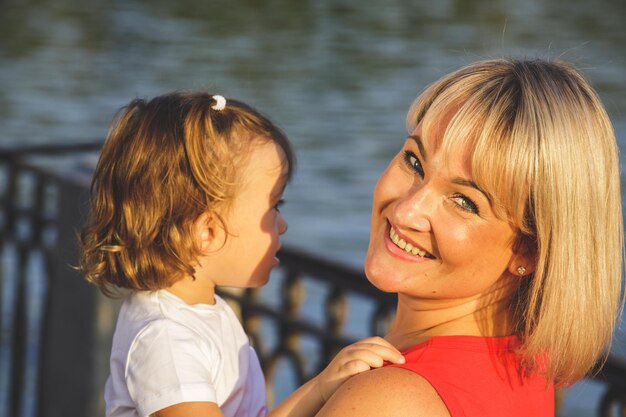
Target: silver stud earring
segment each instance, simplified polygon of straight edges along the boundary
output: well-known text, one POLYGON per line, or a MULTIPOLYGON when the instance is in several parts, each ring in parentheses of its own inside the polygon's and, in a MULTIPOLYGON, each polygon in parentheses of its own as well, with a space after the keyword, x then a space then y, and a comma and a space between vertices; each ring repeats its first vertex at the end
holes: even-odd
POLYGON ((524 275, 526 272, 526 268, 522 266, 521 266, 517 268, 517 272, 521 275, 524 275))

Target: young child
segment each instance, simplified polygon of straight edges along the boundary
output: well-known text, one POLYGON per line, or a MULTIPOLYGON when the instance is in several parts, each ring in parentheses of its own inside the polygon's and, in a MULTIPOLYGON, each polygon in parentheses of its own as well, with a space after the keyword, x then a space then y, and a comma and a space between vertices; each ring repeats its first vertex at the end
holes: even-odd
MULTIPOLYGON (((136 99, 123 109, 108 133, 91 185, 91 216, 82 234, 81 268, 87 279, 109 296, 118 288, 131 290, 120 311, 113 342, 109 378, 105 387, 106 416, 242 416, 264 416, 267 412, 264 380, 258 359, 234 313, 215 292, 215 286, 254 288, 266 284, 271 270, 280 264, 276 254, 288 225, 279 210, 282 193, 293 172, 294 156, 287 138, 271 121, 243 102, 201 92, 174 92, 147 101, 136 99)), ((402 362, 402 355, 381 338, 370 338, 343 349, 322 373, 297 390, 270 414, 274 416, 306 416, 315 414, 343 381, 352 375, 382 365, 383 361, 402 362)))

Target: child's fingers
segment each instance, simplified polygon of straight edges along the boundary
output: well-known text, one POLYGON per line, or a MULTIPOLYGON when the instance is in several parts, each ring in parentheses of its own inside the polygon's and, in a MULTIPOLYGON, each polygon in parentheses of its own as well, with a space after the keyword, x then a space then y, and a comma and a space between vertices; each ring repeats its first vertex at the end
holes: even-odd
POLYGON ((373 367, 369 363, 364 361, 361 359, 357 359, 346 362, 344 365, 343 363, 341 375, 343 377, 347 377, 352 376, 369 370, 373 367))
POLYGON ((368 346, 361 346, 357 349, 354 350, 353 354, 360 357, 367 358, 371 358, 376 359, 376 367, 382 366, 382 362, 385 361, 393 363, 404 363, 405 359, 403 355, 394 348, 390 348, 385 346, 375 345, 370 345, 368 346), (380 364, 377 362, 380 361, 380 364))
POLYGON ((359 360, 365 363, 372 368, 377 368, 384 365, 385 361, 395 363, 403 363, 404 359, 400 354, 399 358, 396 353, 385 348, 377 346, 378 347, 362 348, 356 348, 346 353, 343 363, 346 363, 359 360))
POLYGON ((348 347, 346 352, 351 358, 358 357, 358 355, 366 355, 370 358, 374 355, 382 361, 388 361, 394 363, 404 363, 405 361, 404 357, 397 349, 387 342, 383 344, 378 341, 364 341, 358 342, 348 347))
MULTIPOLYGON (((375 349, 377 351, 384 352, 380 348, 384 349, 397 357, 401 357, 402 355, 392 344, 383 338, 377 336, 373 337, 370 337, 357 342, 351 346, 358 347, 375 349)), ((386 361, 392 359, 386 355, 385 355, 386 361)))
POLYGON ((377 336, 372 336, 358 341, 353 344, 355 345, 363 343, 374 344, 390 347, 395 349, 392 344, 385 339, 381 337, 377 336))
POLYGON ((394 352, 379 346, 375 346, 373 347, 362 348, 356 347, 351 347, 351 349, 346 349, 338 358, 336 365, 342 368, 347 364, 353 361, 361 361, 371 368, 377 368, 384 365, 385 361, 393 363, 404 363, 404 359, 401 355, 399 356, 394 352))
POLYGON ((322 399, 327 400, 342 382, 352 376, 364 372, 373 368, 378 368, 384 365, 385 361, 393 363, 404 363, 405 359, 395 347, 381 337, 369 337, 346 347, 339 352, 329 365, 319 376, 318 382, 319 390, 322 399))

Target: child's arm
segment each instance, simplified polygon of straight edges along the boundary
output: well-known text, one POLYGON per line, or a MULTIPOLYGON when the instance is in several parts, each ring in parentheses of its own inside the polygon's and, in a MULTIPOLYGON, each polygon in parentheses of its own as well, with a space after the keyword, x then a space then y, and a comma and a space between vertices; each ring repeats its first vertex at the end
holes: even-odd
MULTIPOLYGON (((404 362, 404 357, 390 344, 385 340, 379 337, 372 337, 357 342, 342 349, 322 372, 299 388, 271 412, 267 417, 305 417, 312 416, 319 411, 324 404, 340 386, 344 382, 350 377, 370 369, 381 367, 384 361, 399 363, 404 362)), ((186 402, 173 405, 153 413, 153 417, 224 417, 220 409, 214 402, 186 402)))
POLYGON ((299 388, 268 414, 268 417, 306 417, 315 415, 343 382, 352 376, 370 369, 381 367, 385 361, 396 363, 404 363, 404 357, 387 341, 379 337, 372 337, 357 342, 342 349, 322 372, 299 388))
POLYGON ((153 417, 224 417, 223 414, 217 404, 212 402, 184 402, 167 407, 156 412, 151 415, 153 417))

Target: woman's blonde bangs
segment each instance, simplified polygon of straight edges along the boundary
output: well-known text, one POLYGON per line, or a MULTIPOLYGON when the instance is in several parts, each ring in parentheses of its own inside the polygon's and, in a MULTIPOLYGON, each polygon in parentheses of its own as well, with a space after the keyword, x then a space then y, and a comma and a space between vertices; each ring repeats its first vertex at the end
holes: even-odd
POLYGON ((526 142, 527 132, 515 124, 514 99, 509 92, 501 91, 497 94, 492 94, 502 86, 497 80, 489 79, 479 73, 456 79, 444 79, 430 87, 413 105, 407 118, 407 126, 410 131, 421 122, 423 131, 433 131, 446 124, 443 137, 438 145, 446 156, 459 150, 469 152, 472 179, 490 198, 492 208, 498 217, 509 222, 515 228, 521 230, 524 235, 533 235, 532 225, 528 224, 526 213, 528 202, 529 185, 533 176, 533 153, 526 142))

